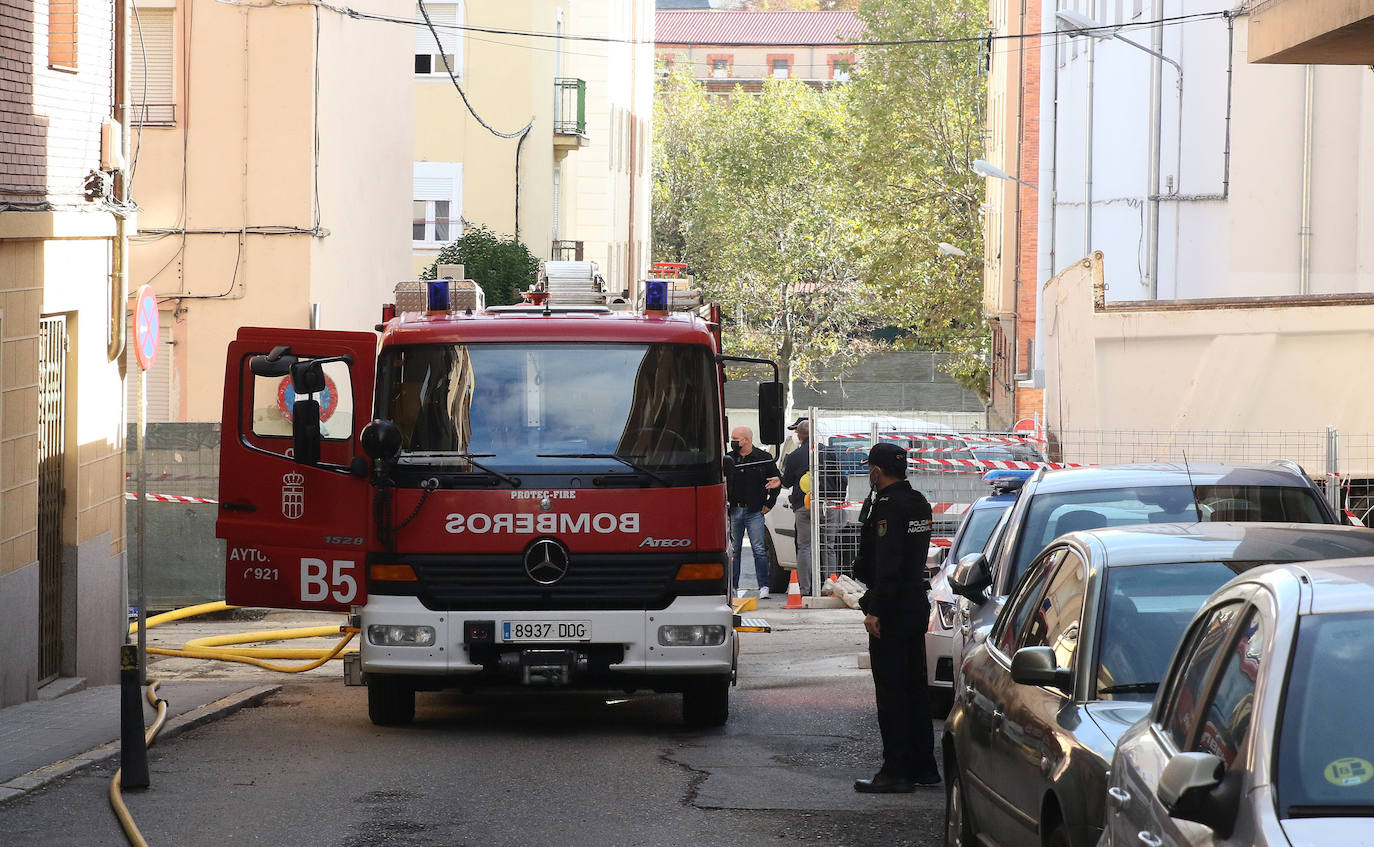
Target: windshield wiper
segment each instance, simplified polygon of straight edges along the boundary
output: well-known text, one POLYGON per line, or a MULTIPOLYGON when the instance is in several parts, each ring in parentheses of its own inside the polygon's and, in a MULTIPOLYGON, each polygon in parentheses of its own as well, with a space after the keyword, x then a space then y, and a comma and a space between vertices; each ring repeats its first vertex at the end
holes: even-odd
POLYGON ((507 483, 513 488, 521 487, 521 480, 496 470, 476 461, 476 458, 492 457, 496 454, 480 454, 444 451, 418 451, 405 454, 400 459, 400 464, 448 465, 469 464, 507 483))
POLYGON ((537 454, 536 458, 567 458, 590 459, 612 459, 620 462, 636 471, 647 475, 666 486, 671 486, 670 481, 661 475, 623 456, 611 453, 569 453, 567 454, 537 454))
POLYGON ((1157 682, 1135 682, 1123 684, 1115 685, 1097 689, 1099 694, 1155 693, 1161 683, 1157 682))

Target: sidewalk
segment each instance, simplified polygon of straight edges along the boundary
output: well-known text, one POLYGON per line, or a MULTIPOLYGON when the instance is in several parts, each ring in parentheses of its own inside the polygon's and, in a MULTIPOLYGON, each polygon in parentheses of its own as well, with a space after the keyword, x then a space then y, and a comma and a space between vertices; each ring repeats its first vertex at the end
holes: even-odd
MULTIPOLYGON (((120 755, 120 686, 106 684, 52 699, 42 699, 0 709, 0 805, 91 764, 120 755)), ((157 693, 168 702, 168 718, 159 736, 161 740, 262 701, 280 690, 280 686, 229 682, 164 681, 157 693)), ((145 715, 145 726, 151 725, 156 714, 139 689, 145 715)))

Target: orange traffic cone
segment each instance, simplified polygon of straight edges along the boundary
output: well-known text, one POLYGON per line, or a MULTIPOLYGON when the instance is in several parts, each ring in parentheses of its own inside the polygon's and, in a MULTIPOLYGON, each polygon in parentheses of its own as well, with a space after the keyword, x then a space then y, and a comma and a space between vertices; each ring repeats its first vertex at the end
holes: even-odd
POLYGON ((792 570, 787 593, 787 603, 781 608, 793 610, 798 610, 803 608, 802 603, 802 599, 796 570, 792 570))

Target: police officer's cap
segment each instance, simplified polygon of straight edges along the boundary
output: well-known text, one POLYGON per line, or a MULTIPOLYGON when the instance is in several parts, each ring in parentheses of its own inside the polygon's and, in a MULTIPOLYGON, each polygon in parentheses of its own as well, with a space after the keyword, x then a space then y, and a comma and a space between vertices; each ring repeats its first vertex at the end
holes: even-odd
POLYGON ((809 419, 805 415, 796 419, 792 424, 786 428, 790 430, 796 430, 800 426, 804 424, 808 424, 809 419))
POLYGON ((878 468, 890 476, 901 478, 906 477, 907 459, 906 451, 898 445, 888 442, 880 442, 871 448, 864 463, 878 468))

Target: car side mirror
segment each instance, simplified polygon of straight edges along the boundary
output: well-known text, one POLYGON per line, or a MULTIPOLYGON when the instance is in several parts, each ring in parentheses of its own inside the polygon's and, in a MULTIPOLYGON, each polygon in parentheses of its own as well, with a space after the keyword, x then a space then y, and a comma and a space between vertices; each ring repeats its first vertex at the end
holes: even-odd
POLYGON ((1022 647, 1013 655, 1011 672, 1013 680, 1018 684, 1051 687, 1067 692, 1072 688, 1072 670, 1058 667, 1057 658, 1052 648, 1046 646, 1022 647))
POLYGON ((1162 771, 1156 793, 1162 805, 1171 817, 1194 822, 1211 828, 1218 837, 1225 839, 1232 835, 1238 811, 1243 779, 1239 773, 1227 774, 1222 760, 1215 755, 1198 752, 1184 752, 1172 757, 1162 771))
POLYGON ((986 601, 984 594, 985 589, 992 584, 992 580, 988 562, 985 555, 981 553, 971 553, 959 560, 948 578, 953 592, 980 605, 986 601))

